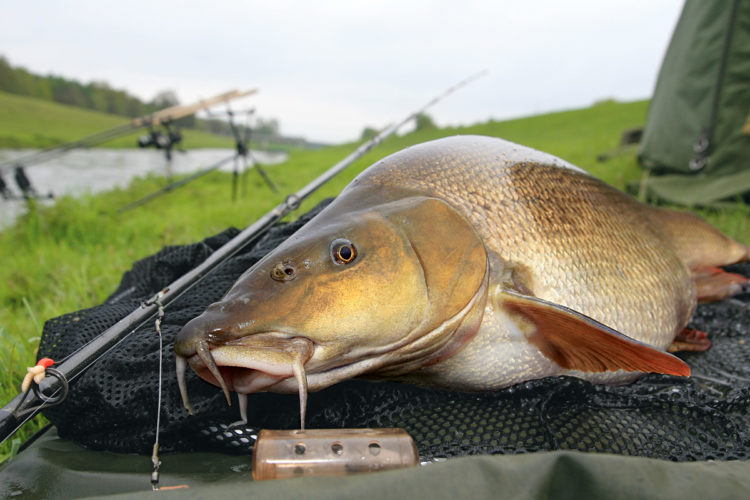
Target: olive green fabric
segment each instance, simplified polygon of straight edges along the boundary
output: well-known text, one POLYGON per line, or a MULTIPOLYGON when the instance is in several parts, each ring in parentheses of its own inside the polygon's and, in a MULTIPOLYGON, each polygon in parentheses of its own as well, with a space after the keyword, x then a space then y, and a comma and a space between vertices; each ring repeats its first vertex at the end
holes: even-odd
POLYGON ((674 175, 648 176, 645 182, 649 195, 675 203, 686 205, 706 205, 742 194, 750 192, 750 164, 747 169, 734 173, 718 176, 702 174, 692 175, 674 175))
MULTIPOLYGON (((164 454, 160 484, 165 487, 187 484, 189 488, 159 492, 159 498, 250 498, 349 499, 428 498, 432 500, 470 498, 556 498, 617 499, 650 498, 711 499, 750 498, 750 462, 742 461, 677 463, 652 459, 566 451, 512 455, 463 457, 410 469, 352 476, 252 482, 249 457, 206 453, 164 454)), ((54 431, 50 431, 0 470, 0 497, 51 499, 114 496, 118 498, 141 498, 150 492, 151 457, 90 451, 70 441, 60 439, 54 431)))
POLYGON ((646 183, 650 194, 672 201, 687 204, 706 204, 750 191, 750 137, 742 132, 750 109, 750 0, 687 0, 661 67, 640 146, 639 161, 652 172, 646 183))

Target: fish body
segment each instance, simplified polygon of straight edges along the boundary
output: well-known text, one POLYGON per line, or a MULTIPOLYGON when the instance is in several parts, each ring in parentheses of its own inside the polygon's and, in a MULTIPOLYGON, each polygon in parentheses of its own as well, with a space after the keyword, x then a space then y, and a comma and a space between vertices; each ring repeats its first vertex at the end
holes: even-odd
MULTIPOLYGON (((290 238, 242 275, 224 297, 183 328, 175 344, 184 399, 184 370, 188 362, 205 380, 242 394, 264 391, 291 392, 318 390, 353 376, 398 380, 461 390, 496 390, 522 381, 553 375, 574 375, 599 383, 622 383, 650 371, 686 376, 690 371, 682 361, 664 352, 689 321, 698 299, 696 270, 748 259, 748 248, 728 238, 695 216, 649 207, 558 158, 496 138, 457 136, 417 145, 383 159, 364 171, 324 210, 290 238)), ((717 294, 729 295, 746 285, 721 281, 717 294)))

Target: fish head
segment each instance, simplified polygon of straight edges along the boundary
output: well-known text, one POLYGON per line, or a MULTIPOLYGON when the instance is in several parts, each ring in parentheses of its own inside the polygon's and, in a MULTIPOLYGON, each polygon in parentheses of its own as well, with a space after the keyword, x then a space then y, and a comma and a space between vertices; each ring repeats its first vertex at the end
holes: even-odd
POLYGON ((453 349, 477 328, 481 318, 464 321, 468 310, 476 310, 486 294, 487 255, 483 243, 473 226, 446 202, 434 198, 414 197, 357 208, 356 196, 337 200, 301 229, 243 274, 220 301, 209 306, 205 312, 185 325, 174 342, 179 365, 185 361, 206 381, 243 394, 265 391, 288 393, 297 392, 301 383, 298 374, 301 369, 311 390, 317 390, 355 376, 433 361, 453 349))

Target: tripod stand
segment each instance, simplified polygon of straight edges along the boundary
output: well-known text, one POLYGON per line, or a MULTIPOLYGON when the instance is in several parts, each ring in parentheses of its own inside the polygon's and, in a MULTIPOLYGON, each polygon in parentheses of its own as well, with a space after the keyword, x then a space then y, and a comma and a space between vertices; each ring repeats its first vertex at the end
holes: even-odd
POLYGON ((234 159, 234 164, 232 190, 232 201, 236 200, 237 196, 238 182, 240 175, 239 160, 242 159, 242 169, 241 174, 243 182, 242 185, 242 196, 246 196, 246 182, 248 169, 248 157, 252 162, 251 168, 255 167, 265 182, 273 192, 278 193, 278 188, 261 165, 253 156, 249 148, 252 130, 249 124, 250 116, 254 113, 254 109, 248 110, 246 123, 242 130, 234 123, 234 112, 227 106, 227 114, 229 118, 229 124, 235 139, 237 153, 234 159))
MULTIPOLYGON (((176 189, 221 167, 230 161, 234 161, 234 168, 232 190, 232 200, 236 199, 237 186, 239 177, 239 164, 242 159, 243 171, 243 178, 250 168, 256 168, 272 191, 279 192, 277 187, 257 161, 252 157, 248 146, 250 138, 250 126, 245 126, 242 134, 234 122, 232 111, 228 109, 229 123, 235 137, 235 152, 232 156, 225 158, 178 181, 172 183, 140 199, 121 207, 117 212, 121 213, 145 204, 158 197, 176 189), (248 157, 253 160, 252 166, 248 167, 248 157)), ((253 110, 247 113, 252 114, 253 110)))

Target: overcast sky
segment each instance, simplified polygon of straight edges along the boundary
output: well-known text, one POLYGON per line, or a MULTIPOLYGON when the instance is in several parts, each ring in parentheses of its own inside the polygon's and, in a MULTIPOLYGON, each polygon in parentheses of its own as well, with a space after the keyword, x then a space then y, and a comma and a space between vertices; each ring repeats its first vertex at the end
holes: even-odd
POLYGON ((102 1, 74 0, 51 2, 0 0, 0 52, 12 63, 42 74, 52 73, 85 81, 100 80, 149 100, 161 90, 174 89, 183 104, 234 88, 259 88, 261 93, 234 106, 238 110, 255 107, 260 116, 279 119, 283 134, 304 136, 310 140, 337 142, 356 139, 366 125, 379 127, 398 120, 455 82, 487 68, 489 75, 435 106, 429 113, 439 125, 465 124, 585 106, 602 99, 632 100, 648 97, 652 91, 661 61, 682 7, 682 0, 563 0, 411 1, 407 0, 289 1, 102 1))

